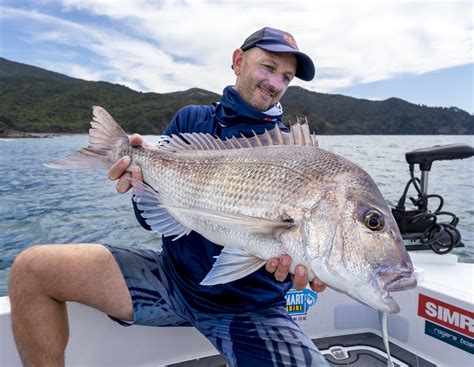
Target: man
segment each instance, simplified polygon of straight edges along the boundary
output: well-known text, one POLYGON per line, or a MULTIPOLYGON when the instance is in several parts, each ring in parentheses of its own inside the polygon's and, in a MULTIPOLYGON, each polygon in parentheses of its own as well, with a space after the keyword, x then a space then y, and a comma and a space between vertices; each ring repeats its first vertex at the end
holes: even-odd
MULTIPOLYGON (((191 233, 174 241, 164 236, 162 252, 98 244, 60 245, 35 246, 20 254, 12 267, 9 286, 14 336, 24 365, 63 365, 68 334, 65 301, 74 301, 86 304, 107 313, 111 318, 124 325, 135 324, 158 326, 192 325, 205 335, 222 354, 231 366, 326 365, 325 361, 311 341, 285 311, 285 294, 292 285, 288 275, 291 258, 285 255, 278 259, 270 259, 265 267, 242 279, 226 284, 209 287, 199 285, 222 249, 196 233, 191 233)), ((235 87, 226 87, 220 103, 207 106, 187 106, 176 114, 166 131, 167 135, 191 132, 205 132, 222 138, 263 132, 278 123, 282 128, 280 99, 295 76, 310 81, 314 76, 314 66, 310 58, 298 50, 294 38, 288 33, 268 27, 253 33, 233 55, 232 65, 236 78, 235 87)), ((109 178, 118 179, 117 190, 124 193, 130 189, 128 178, 142 179, 139 167, 134 167, 131 174, 125 172, 131 160, 125 156, 110 168, 109 178)), ((303 289, 308 282, 306 268, 298 265, 293 282, 294 288, 303 289)), ((137 134, 130 137, 133 145, 151 146, 137 134)), ((326 287, 317 279, 310 284, 314 290, 321 291, 326 287)), ((146 224, 135 207, 138 220, 146 228, 146 224)))

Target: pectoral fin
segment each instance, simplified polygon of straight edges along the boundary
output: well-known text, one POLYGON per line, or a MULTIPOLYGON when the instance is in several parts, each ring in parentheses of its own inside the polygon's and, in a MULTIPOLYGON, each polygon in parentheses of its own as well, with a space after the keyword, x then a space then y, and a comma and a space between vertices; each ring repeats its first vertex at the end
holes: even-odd
POLYGON ((152 230, 160 233, 166 236, 178 236, 174 240, 192 231, 191 230, 183 226, 161 205, 158 194, 151 187, 146 184, 134 179, 129 179, 129 181, 132 185, 134 195, 133 199, 136 204, 138 209, 142 212, 141 215, 152 230))
POLYGON ((189 214, 191 214, 210 221, 215 224, 225 227, 231 230, 246 231, 258 233, 270 234, 277 230, 282 230, 293 226, 293 222, 291 222, 280 220, 271 220, 263 218, 214 210, 210 209, 176 207, 162 205, 162 207, 167 209, 171 212, 175 210, 189 214))
POLYGON ((266 262, 266 261, 241 250, 228 248, 224 248, 213 265, 214 266, 200 284, 207 286, 218 284, 223 284, 240 279, 252 273, 262 267, 266 262))

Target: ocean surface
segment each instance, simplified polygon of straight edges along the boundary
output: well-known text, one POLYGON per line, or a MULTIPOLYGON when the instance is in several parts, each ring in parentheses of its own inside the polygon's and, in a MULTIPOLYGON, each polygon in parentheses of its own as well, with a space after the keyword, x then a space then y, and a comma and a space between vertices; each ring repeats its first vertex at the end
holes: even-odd
MULTIPOLYGON (((107 243, 160 249, 161 241, 157 234, 143 230, 136 222, 131 205, 130 194, 117 194, 114 183, 106 179, 106 171, 57 171, 46 168, 42 164, 71 153, 87 145, 87 135, 75 135, 36 139, 0 139, 0 296, 7 294, 7 281, 12 262, 21 251, 34 244, 49 243, 107 243)), ((391 206, 395 205, 402 193, 409 176, 408 166, 405 160, 405 152, 439 144, 462 143, 474 145, 474 136, 320 136, 319 141, 321 147, 344 156, 363 167, 375 180, 385 198, 391 206)), ((429 193, 441 194, 445 200, 444 210, 453 212, 460 217, 459 229, 466 247, 455 250, 462 262, 474 263, 474 159, 435 162, 429 177, 429 193)), ((148 137, 152 142, 154 137, 148 137)))

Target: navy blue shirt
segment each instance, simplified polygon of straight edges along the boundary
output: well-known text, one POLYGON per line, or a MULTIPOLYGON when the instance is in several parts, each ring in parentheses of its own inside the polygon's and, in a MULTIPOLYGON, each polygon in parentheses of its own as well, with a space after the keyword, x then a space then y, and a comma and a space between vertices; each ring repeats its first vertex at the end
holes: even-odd
MULTIPOLYGON (((211 286, 203 286, 199 285, 210 270, 215 260, 215 256, 219 255, 223 247, 215 244, 194 231, 172 242, 173 237, 163 237, 163 256, 166 269, 185 298, 194 308, 202 312, 217 313, 236 313, 250 311, 264 307, 285 304, 285 294, 291 287, 291 282, 289 276, 285 282, 278 282, 272 274, 267 272, 264 267, 246 277, 230 283, 211 286)), ((281 112, 274 108, 270 114, 261 112, 246 104, 240 97, 233 87, 226 87, 221 102, 208 105, 191 105, 180 109, 171 121, 164 133, 166 135, 197 132, 207 133, 224 139, 234 136, 259 134, 272 129, 277 122, 286 131, 285 127, 281 122, 281 112)), ((137 219, 143 224, 143 219, 137 215, 137 219)))

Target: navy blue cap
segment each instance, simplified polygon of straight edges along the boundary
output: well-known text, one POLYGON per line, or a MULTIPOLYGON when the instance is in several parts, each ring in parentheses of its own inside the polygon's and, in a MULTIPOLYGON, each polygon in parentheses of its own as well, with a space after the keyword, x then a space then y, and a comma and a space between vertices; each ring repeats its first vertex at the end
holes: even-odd
POLYGON ((293 36, 290 34, 284 31, 268 27, 264 27, 251 35, 246 39, 240 48, 242 51, 246 51, 254 47, 258 47, 271 52, 282 53, 290 53, 294 54, 297 60, 297 67, 295 76, 303 80, 308 81, 312 80, 315 75, 315 67, 310 57, 300 51, 293 36))

